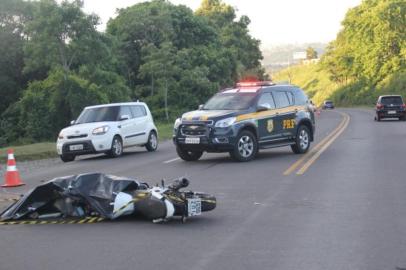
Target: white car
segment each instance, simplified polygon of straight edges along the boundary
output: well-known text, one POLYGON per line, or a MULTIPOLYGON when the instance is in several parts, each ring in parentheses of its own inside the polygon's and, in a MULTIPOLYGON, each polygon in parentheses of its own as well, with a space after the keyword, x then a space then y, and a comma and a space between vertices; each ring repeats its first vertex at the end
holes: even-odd
POLYGON ((127 103, 118 103, 93 106, 86 107, 75 121, 71 121, 71 126, 62 129, 57 140, 57 151, 62 161, 66 162, 73 161, 77 155, 81 155, 97 153, 105 153, 113 157, 118 157, 123 153, 123 149, 127 147, 138 146, 145 146, 148 151, 155 151, 158 146, 158 133, 148 106, 144 103, 140 102, 129 102, 127 103))

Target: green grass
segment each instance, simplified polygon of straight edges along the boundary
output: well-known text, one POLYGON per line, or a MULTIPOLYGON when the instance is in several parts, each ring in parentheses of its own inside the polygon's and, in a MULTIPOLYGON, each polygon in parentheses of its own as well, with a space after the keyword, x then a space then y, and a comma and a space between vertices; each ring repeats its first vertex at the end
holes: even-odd
POLYGON ((15 150, 14 151, 15 157, 17 161, 34 160, 57 157, 56 146, 55 142, 45 142, 41 143, 36 143, 27 145, 17 146, 12 146, 8 147, 0 148, 0 163, 6 163, 7 159, 7 149, 11 148, 15 150))
MULTIPOLYGON (((14 149, 15 157, 17 161, 22 161, 44 159, 58 157, 56 150, 56 142, 41 142, 43 143, 38 143, 23 145, 0 148, 0 163, 6 163, 7 159, 7 149, 11 148, 14 149)), ((159 137, 160 141, 164 141, 172 138, 173 123, 165 123, 155 123, 158 129, 159 137)))
POLYGON ((154 124, 156 124, 158 131, 159 140, 161 141, 170 139, 172 138, 173 130, 173 122, 157 122, 154 124))

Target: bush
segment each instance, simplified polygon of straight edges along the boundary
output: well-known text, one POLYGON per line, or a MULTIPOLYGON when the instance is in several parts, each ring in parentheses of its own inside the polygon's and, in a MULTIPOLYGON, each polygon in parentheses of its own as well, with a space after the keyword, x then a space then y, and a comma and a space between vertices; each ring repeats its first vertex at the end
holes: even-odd
MULTIPOLYGON (((86 79, 74 74, 65 74, 59 70, 55 70, 43 81, 37 81, 30 84, 27 90, 23 94, 18 111, 19 126, 23 130, 23 137, 31 138, 37 141, 51 140, 55 139, 60 129, 68 125, 70 121, 78 116, 84 107, 98 104, 129 100, 129 89, 122 85, 118 85, 117 91, 113 91, 115 83, 114 78, 110 85, 93 83, 86 79)), ((16 136, 11 139, 14 140, 22 136, 16 136)))

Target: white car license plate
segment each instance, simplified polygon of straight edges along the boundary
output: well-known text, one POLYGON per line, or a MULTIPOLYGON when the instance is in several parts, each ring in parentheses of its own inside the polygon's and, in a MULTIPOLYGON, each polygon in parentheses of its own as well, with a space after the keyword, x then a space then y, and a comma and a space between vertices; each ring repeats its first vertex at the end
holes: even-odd
POLYGON ((83 145, 81 144, 77 144, 79 145, 73 145, 69 146, 70 151, 84 150, 83 149, 83 145))
POLYGON ((196 216, 201 215, 201 199, 199 198, 193 198, 191 199, 187 199, 188 203, 188 216, 196 216))
POLYGON ((185 138, 185 143, 188 144, 199 144, 200 142, 200 138, 198 137, 189 137, 185 138))
POLYGON ((396 114, 396 111, 388 111, 388 114, 396 114))

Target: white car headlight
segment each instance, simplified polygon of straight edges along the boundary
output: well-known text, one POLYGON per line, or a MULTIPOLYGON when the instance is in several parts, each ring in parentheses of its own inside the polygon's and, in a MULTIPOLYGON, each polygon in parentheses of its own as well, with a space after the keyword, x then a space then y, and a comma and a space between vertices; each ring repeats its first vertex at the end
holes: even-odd
POLYGON ((110 127, 106 125, 106 126, 99 127, 94 129, 92 132, 93 135, 103 135, 107 133, 110 128, 110 127))
POLYGON ((177 129, 180 125, 182 122, 181 118, 177 118, 175 121, 174 125, 174 129, 177 129))
POLYGON ((235 123, 236 119, 236 117, 232 117, 224 119, 223 119, 216 122, 215 127, 222 128, 226 128, 230 126, 235 123))
POLYGON ((58 136, 58 139, 62 140, 63 138, 64 140, 64 136, 62 131, 61 131, 58 136))

